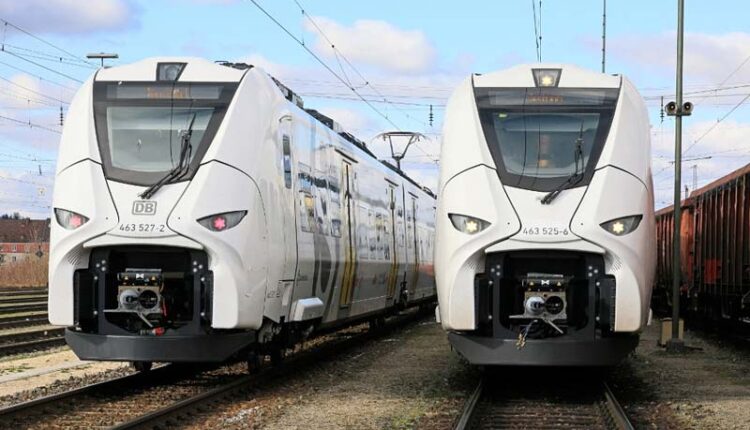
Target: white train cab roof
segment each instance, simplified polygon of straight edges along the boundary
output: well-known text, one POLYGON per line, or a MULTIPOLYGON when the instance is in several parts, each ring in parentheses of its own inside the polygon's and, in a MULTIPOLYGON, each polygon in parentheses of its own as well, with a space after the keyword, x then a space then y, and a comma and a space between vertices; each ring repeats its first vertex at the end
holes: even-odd
POLYGON ((520 65, 510 68, 485 74, 474 74, 473 79, 474 87, 497 87, 512 88, 516 87, 523 88, 543 87, 572 88, 619 88, 621 84, 621 76, 598 73, 569 64, 551 63, 537 63, 520 65))
POLYGON ((130 64, 100 69, 96 75, 95 81, 122 81, 151 82, 155 81, 198 82, 240 82, 245 71, 221 65, 202 58, 192 57, 152 57, 130 64))

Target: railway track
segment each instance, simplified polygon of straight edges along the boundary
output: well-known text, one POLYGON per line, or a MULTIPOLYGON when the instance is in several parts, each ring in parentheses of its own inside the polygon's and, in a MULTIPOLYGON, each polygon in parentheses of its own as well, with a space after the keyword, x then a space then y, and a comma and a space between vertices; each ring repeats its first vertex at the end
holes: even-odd
POLYGON ((42 294, 46 295, 48 291, 46 288, 38 287, 10 287, 6 288, 0 288, 0 301, 6 297, 12 297, 20 295, 33 294, 42 294))
POLYGON ((60 328, 49 326, 43 326, 39 328, 30 327, 24 330, 6 330, 7 333, 0 332, 0 356, 4 356, 36 350, 45 349, 65 344, 64 335, 64 328, 60 328))
POLYGON ((10 303, 8 304, 0 303, 0 316, 4 314, 8 314, 24 312, 43 311, 47 312, 47 301, 45 300, 43 301, 27 301, 20 303, 10 303))
POLYGON ((519 429, 577 429, 632 430, 633 428, 626 415, 606 383, 601 380, 557 380, 539 375, 521 379, 516 377, 502 378, 482 378, 467 401, 454 429, 458 430, 519 429))
MULTIPOLYGON (((6 288, 0 289, 0 330, 47 324, 47 289, 36 287, 32 287, 20 288, 6 288)), ((0 342, 3 342, 4 334, 0 331, 0 342)))
POLYGON ((157 369, 83 387, 72 391, 41 398, 0 410, 0 428, 28 429, 35 428, 81 428, 104 427, 122 429, 163 427, 178 424, 192 413, 210 408, 218 402, 229 397, 242 395, 271 380, 303 371, 311 365, 338 354, 363 342, 383 335, 423 315, 415 311, 391 319, 385 328, 375 331, 359 327, 321 337, 319 342, 288 357, 278 365, 262 367, 257 374, 248 375, 244 363, 231 364, 209 369, 194 371, 173 365, 161 367, 157 369))
POLYGON ((35 325, 43 325, 48 323, 48 314, 45 312, 26 312, 24 313, 20 313, 16 315, 10 315, 0 316, 0 330, 35 325))
POLYGON ((30 302, 34 302, 47 303, 47 295, 27 294, 22 295, 7 297, 0 297, 0 303, 5 304, 19 303, 30 302))

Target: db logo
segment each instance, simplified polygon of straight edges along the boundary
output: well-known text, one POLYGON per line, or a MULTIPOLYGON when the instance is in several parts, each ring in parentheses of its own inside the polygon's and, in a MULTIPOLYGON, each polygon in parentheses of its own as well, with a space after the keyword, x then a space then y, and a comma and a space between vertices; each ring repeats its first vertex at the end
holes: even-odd
POLYGON ((156 202, 150 201, 134 201, 132 211, 133 215, 154 215, 156 211, 156 202))

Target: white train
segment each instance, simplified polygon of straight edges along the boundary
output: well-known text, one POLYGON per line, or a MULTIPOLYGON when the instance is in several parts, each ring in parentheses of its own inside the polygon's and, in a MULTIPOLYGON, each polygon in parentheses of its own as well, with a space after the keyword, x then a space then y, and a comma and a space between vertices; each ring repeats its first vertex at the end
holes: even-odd
POLYGON ((144 364, 154 361, 221 361, 241 351, 274 353, 317 330, 365 319, 377 319, 401 306, 434 300, 435 290, 432 264, 435 202, 434 195, 391 166, 376 159, 363 144, 322 114, 305 110, 298 96, 259 68, 234 64, 217 64, 194 58, 152 58, 128 65, 98 70, 80 89, 71 104, 61 139, 55 186, 49 277, 49 317, 51 324, 67 326, 66 341, 82 359, 131 361, 144 364))
POLYGON ((622 76, 600 74, 569 65, 524 65, 483 75, 476 74, 463 81, 450 98, 446 112, 441 157, 435 258, 439 305, 438 315, 453 347, 471 363, 485 365, 610 365, 618 362, 636 346, 639 332, 650 318, 649 304, 655 268, 655 239, 649 127, 645 105, 632 83, 622 76))

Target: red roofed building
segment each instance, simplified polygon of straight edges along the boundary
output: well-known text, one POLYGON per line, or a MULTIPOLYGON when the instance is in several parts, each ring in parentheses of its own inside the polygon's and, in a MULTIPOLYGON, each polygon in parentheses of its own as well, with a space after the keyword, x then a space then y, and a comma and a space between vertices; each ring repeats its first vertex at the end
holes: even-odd
POLYGON ((23 260, 29 257, 40 258, 48 254, 49 250, 50 220, 10 219, 1 218, 0 221, 0 264, 10 263, 23 260))

